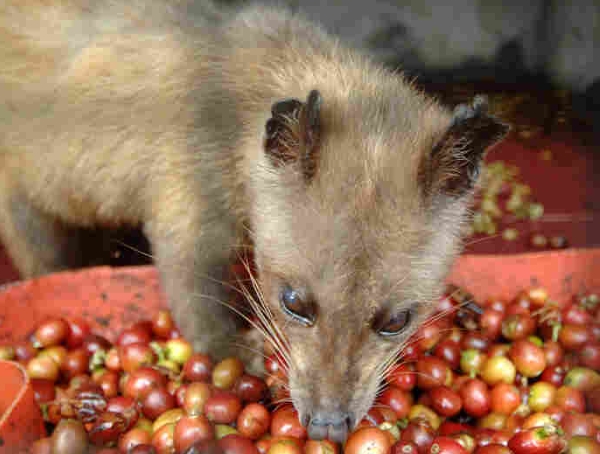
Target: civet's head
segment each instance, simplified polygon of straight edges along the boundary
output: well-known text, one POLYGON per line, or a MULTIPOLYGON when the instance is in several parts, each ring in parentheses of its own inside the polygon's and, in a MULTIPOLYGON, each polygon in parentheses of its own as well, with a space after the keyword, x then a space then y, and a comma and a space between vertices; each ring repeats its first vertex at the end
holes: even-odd
POLYGON ((334 90, 311 91, 305 100, 285 99, 275 103, 265 129, 263 159, 252 182, 254 194, 253 235, 263 300, 271 323, 278 327, 281 353, 288 363, 291 398, 310 437, 342 441, 373 404, 384 370, 393 363, 407 338, 428 315, 450 265, 460 247, 460 234, 485 150, 504 136, 509 128, 487 114, 485 100, 477 97, 472 105, 461 105, 452 113, 410 87, 397 99, 367 88, 361 92, 334 90))

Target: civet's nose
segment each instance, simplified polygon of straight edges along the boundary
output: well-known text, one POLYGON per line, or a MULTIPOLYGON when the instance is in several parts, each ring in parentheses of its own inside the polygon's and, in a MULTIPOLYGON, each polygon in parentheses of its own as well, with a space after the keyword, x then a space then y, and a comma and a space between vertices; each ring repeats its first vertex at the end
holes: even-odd
POLYGON ((335 442, 342 443, 346 440, 349 431, 353 426, 353 422, 352 418, 348 413, 342 412, 335 412, 316 411, 310 418, 307 428, 309 438, 317 440, 328 439, 335 442))

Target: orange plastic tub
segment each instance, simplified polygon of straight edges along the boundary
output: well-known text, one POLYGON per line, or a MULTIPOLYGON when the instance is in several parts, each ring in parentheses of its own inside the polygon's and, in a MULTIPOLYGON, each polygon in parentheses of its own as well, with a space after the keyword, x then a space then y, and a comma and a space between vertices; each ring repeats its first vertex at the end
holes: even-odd
MULTIPOLYGON (((78 316, 87 319, 95 332, 113 340, 121 329, 141 319, 150 317, 158 308, 165 306, 165 300, 160 294, 156 270, 152 267, 114 268, 103 267, 74 272, 60 273, 21 283, 0 289, 0 344, 25 339, 37 324, 50 316, 78 316)), ((496 297, 506 299, 514 296, 518 290, 532 286, 545 286, 554 300, 566 302, 573 294, 586 291, 600 291, 600 249, 590 249, 503 256, 465 255, 457 261, 448 280, 469 290, 480 300, 496 297)), ((13 454, 44 434, 39 412, 33 401, 32 393, 21 368, 12 363, 0 361, 0 454, 13 454)))
POLYGON ((8 454, 25 451, 36 440, 45 436, 45 429, 39 409, 34 400, 34 394, 24 369, 17 363, 0 360, 0 452, 8 454))

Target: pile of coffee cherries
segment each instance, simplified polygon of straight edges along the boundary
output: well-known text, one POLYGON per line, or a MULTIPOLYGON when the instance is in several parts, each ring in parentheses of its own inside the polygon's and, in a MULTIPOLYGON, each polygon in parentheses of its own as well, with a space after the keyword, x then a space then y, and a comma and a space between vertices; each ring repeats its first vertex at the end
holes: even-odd
POLYGON ((266 379, 247 373, 241 360, 231 357, 216 363, 207 353, 194 352, 190 344, 180 336, 167 310, 125 329, 113 343, 91 332, 85 320, 52 318, 38 326, 29 342, 0 347, 0 358, 15 360, 25 365, 51 435, 34 443, 33 454, 190 454, 205 453, 246 454, 413 454, 555 454, 566 452, 577 454, 600 453, 600 303, 595 294, 578 295, 568 302, 554 302, 542 287, 520 292, 512 301, 489 300, 477 303, 463 290, 451 287, 439 302, 435 316, 421 327, 405 349, 403 358, 388 372, 386 388, 343 446, 327 441, 309 440, 292 405, 278 403, 287 399, 284 368, 275 352, 266 349, 266 379))

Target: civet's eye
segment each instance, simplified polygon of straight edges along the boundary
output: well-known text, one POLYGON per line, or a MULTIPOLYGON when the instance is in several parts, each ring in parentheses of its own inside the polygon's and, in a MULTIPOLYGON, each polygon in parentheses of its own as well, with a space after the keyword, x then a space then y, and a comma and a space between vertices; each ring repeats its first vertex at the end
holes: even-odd
POLYGON ((378 334, 384 337, 392 337, 398 335, 404 331, 410 323, 412 318, 412 310, 407 309, 390 315, 386 315, 376 318, 373 327, 378 334))
POLYGON ((305 298, 296 290, 288 285, 284 285, 281 290, 280 297, 280 301, 284 312, 295 320, 305 326, 309 326, 313 325, 316 319, 316 307, 313 301, 305 298))

